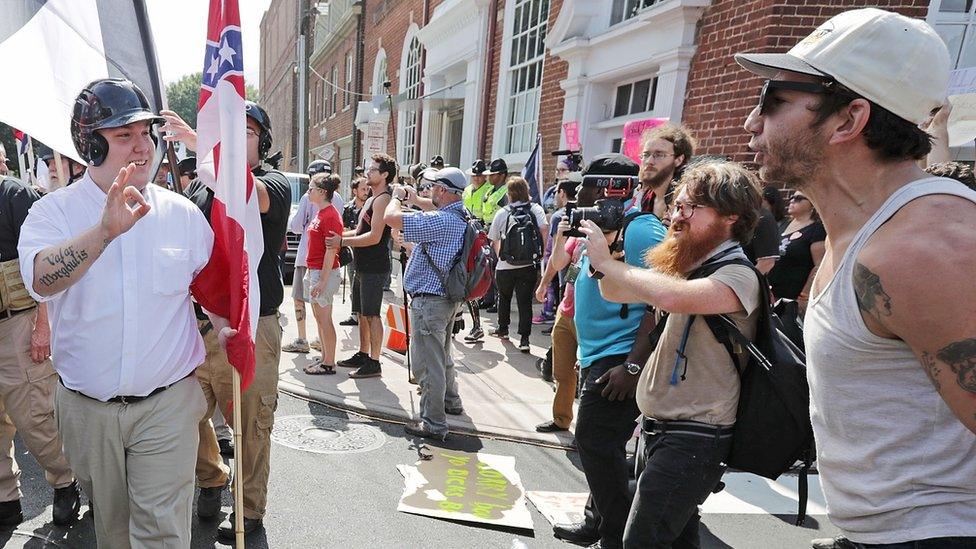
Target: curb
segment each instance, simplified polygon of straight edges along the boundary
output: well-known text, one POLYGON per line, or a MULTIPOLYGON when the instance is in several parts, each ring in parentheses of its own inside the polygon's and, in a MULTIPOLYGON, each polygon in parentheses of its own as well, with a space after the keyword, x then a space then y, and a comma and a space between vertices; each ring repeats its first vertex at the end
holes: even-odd
MULTIPOLYGON (((401 424, 413 420, 410 416, 398 411, 393 411, 381 409, 370 409, 359 402, 345 399, 328 393, 289 382, 279 378, 278 387, 279 391, 293 396, 322 404, 327 406, 378 420, 401 424)), ((460 424, 449 417, 448 423, 452 434, 511 441, 570 451, 578 451, 575 447, 561 441, 553 435, 549 437, 526 435, 524 431, 520 431, 501 428, 490 428, 474 429, 467 425, 460 424)))

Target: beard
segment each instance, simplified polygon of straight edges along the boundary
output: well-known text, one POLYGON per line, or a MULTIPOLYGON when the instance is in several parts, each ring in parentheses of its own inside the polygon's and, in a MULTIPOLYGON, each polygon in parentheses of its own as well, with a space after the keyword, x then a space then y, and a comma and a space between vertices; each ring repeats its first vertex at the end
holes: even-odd
POLYGON ((672 223, 665 238, 661 243, 647 251, 644 263, 664 274, 676 277, 684 277, 708 257, 705 257, 728 238, 727 227, 718 219, 699 233, 690 233, 688 221, 682 220, 672 223), (682 235, 676 234, 679 229, 682 235))
POLYGON ((759 171, 760 178, 766 182, 779 184, 798 189, 806 188, 812 177, 819 172, 822 166, 826 145, 820 134, 819 128, 813 128, 811 132, 800 132, 777 143, 773 142, 768 143, 765 154, 765 160, 759 171))
POLYGON ((648 189, 657 189, 671 181, 674 175, 674 170, 672 166, 672 169, 664 170, 663 169, 659 170, 655 173, 650 173, 650 170, 642 168, 640 175, 640 181, 643 188, 648 189))

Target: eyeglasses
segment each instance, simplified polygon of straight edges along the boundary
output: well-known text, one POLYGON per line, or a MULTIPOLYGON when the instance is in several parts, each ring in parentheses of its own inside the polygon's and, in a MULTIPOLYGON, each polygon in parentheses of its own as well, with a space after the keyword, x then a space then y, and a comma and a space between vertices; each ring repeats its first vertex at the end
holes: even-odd
POLYGON ((764 83, 759 100, 759 115, 765 115, 770 114, 775 107, 773 103, 775 96, 769 92, 777 90, 786 90, 817 94, 829 94, 845 89, 839 84, 833 81, 829 81, 816 83, 775 80, 768 80, 764 83))
POLYGON ((640 158, 645 161, 649 159, 652 159, 656 161, 659 161, 670 156, 672 157, 676 154, 658 151, 652 152, 645 152, 640 152, 640 158))
POLYGON ((696 209, 700 207, 706 207, 700 204, 679 202, 675 201, 673 205, 673 209, 671 215, 672 219, 680 216, 686 219, 690 219, 694 214, 696 209))
POLYGON ((365 170, 367 174, 368 173, 375 171, 379 173, 380 169, 376 167, 370 167, 365 170))
POLYGON ((790 202, 796 203, 804 200, 808 200, 808 198, 804 196, 798 195, 794 195, 790 198, 790 202))

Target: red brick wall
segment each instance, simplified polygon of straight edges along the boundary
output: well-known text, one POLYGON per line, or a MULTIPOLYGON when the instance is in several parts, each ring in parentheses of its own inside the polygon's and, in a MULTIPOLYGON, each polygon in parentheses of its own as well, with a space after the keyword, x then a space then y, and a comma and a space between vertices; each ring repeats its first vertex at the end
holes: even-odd
MULTIPOLYGON (((547 183, 553 181, 555 176, 555 166, 557 159, 549 153, 560 148, 564 101, 564 93, 559 83, 567 77, 568 65, 566 61, 553 58, 547 49, 544 61, 541 100, 539 112, 539 131, 542 135, 543 181, 547 183)), ((549 29, 553 28, 564 0, 551 0, 548 24, 549 29)))
MULTIPOLYGON (((489 161, 491 155, 497 105, 498 87, 498 77, 500 69, 500 57, 503 44, 504 26, 503 15, 505 11, 505 0, 498 0, 496 13, 488 16, 496 18, 490 74, 487 84, 489 90, 488 101, 485 107, 487 114, 487 124, 483 142, 479 142, 479 157, 489 161)), ((477 137, 482 140, 482 135, 477 137)))
MULTIPOLYGON (((737 161, 752 162, 753 154, 746 149, 749 137, 742 127, 746 117, 756 103, 762 83, 761 79, 742 69, 733 61, 733 54, 740 52, 785 52, 828 18, 842 11, 866 5, 863 0, 716 0, 706 11, 700 23, 699 46, 691 66, 684 108, 683 120, 695 133, 699 141, 699 153, 725 155, 737 161)), ((895 11, 914 17, 925 18, 929 0, 872 0, 871 5, 895 11)))
MULTIPOLYGON (((322 108, 326 110, 323 121, 316 119, 314 115, 315 109, 314 84, 321 79, 313 72, 309 76, 309 87, 313 94, 309 101, 308 122, 309 132, 309 150, 324 144, 336 141, 353 133, 355 107, 360 97, 350 93, 348 109, 345 104, 345 98, 342 89, 337 90, 338 104, 334 115, 332 114, 331 97, 332 88, 330 84, 322 83, 323 94, 330 99, 324 103, 322 108), (324 140, 320 138, 321 129, 326 128, 326 136, 324 140)), ((328 81, 332 80, 332 66, 338 67, 338 84, 340 88, 348 88, 351 92, 355 92, 355 73, 359 70, 355 62, 356 28, 352 26, 347 37, 327 55, 313 61, 310 66, 328 81), (353 77, 347 81, 345 66, 347 53, 353 55, 353 77)), ((336 147, 332 161, 333 167, 337 172, 340 168, 339 163, 338 150, 336 147)), ((351 177, 352 173, 340 173, 341 178, 345 181, 351 177)))
MULTIPOLYGON (((400 92, 400 65, 406 34, 412 23, 416 23, 418 27, 423 27, 424 0, 366 0, 364 14, 365 14, 364 85, 365 90, 372 90, 374 67, 377 54, 381 48, 386 52, 387 66, 387 76, 392 85, 391 90, 394 95, 400 92)), ((392 112, 389 129, 388 154, 396 157, 394 124, 398 123, 397 112, 392 112)), ((430 14, 442 0, 429 0, 430 14)))
POLYGON ((259 79, 260 102, 270 116, 275 137, 272 152, 280 150, 284 152, 283 170, 290 171, 294 168, 291 160, 294 153, 294 136, 297 132, 294 123, 295 76, 291 75, 295 60, 296 20, 297 0, 273 0, 263 18, 260 25, 261 39, 261 61, 259 79))

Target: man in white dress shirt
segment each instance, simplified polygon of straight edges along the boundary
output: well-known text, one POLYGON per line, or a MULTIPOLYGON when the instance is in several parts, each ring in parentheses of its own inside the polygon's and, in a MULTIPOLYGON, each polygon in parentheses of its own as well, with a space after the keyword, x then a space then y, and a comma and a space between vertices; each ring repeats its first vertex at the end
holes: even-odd
MULTIPOLYGON (((79 483, 92 502, 98 546, 110 548, 149 547, 189 547, 198 426, 207 404, 193 371, 204 360, 204 347, 191 305, 189 287, 194 277, 209 261, 214 236, 203 214, 186 198, 157 186, 149 185, 156 138, 151 126, 164 120, 151 112, 146 96, 133 84, 125 80, 107 79, 93 82, 76 98, 70 126, 75 147, 88 166, 85 174, 76 184, 36 201, 24 223, 18 247, 24 283, 35 300, 48 303, 52 334, 52 353, 62 384, 56 392, 56 417, 66 453, 79 483)), ((224 319, 212 318, 223 340, 234 334, 224 319)))

